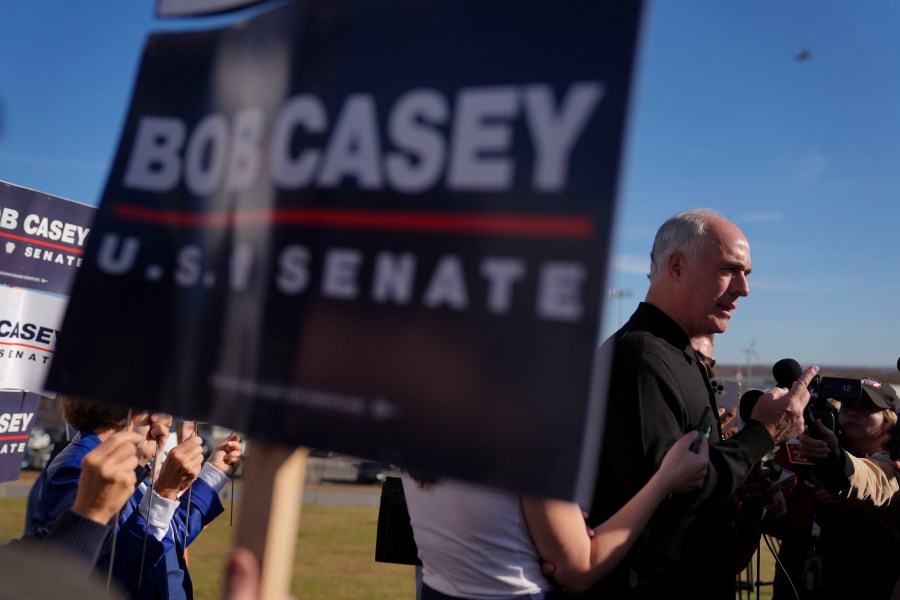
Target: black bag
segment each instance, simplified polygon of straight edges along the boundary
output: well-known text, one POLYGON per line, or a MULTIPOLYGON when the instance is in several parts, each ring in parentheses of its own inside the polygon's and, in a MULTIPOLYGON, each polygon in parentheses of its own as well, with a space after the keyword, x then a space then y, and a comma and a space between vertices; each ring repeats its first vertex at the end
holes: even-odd
POLYGON ((422 565, 418 557, 417 547, 414 538, 401 478, 389 476, 383 480, 377 526, 375 561, 379 562, 412 565, 422 565))

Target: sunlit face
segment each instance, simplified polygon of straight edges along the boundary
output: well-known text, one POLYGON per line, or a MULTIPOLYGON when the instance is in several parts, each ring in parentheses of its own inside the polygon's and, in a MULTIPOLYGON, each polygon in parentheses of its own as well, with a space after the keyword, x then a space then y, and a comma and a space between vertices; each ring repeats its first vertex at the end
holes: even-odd
POLYGON ((884 435, 885 419, 883 410, 867 400, 863 399, 852 402, 842 402, 839 414, 839 422, 846 438, 852 448, 865 447, 872 441, 876 441, 884 435))
POLYGON ((706 242, 693 260, 685 258, 679 285, 679 301, 681 305, 682 325, 690 336, 725 332, 737 304, 738 298, 749 295, 748 276, 751 270, 751 265, 749 245, 746 238, 736 226, 726 221, 716 221, 710 224, 706 242))

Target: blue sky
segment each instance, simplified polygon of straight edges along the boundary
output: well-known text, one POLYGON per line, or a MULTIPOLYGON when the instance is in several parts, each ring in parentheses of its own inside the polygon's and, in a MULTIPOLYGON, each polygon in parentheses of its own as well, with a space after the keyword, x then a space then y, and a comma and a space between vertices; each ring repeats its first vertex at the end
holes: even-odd
MULTIPOLYGON (((900 271, 897 248, 900 200, 900 5, 889 3, 849 3, 832 0, 753 1, 671 0, 648 3, 620 192, 609 287, 629 290, 632 296, 610 302, 603 314, 603 336, 610 334, 646 294, 650 244, 658 225, 677 211, 698 206, 713 207, 740 225, 750 240, 752 256, 751 296, 742 300, 727 333, 716 340, 716 356, 723 363, 745 363, 752 343, 755 364, 769 366, 782 357, 794 357, 802 364, 891 366, 900 354, 900 271), (796 59, 806 49, 809 59, 796 59)), ((3 0, 0 4, 4 35, 0 37, 0 100, 3 118, 0 133, 0 179, 90 204, 98 203, 126 112, 146 33, 189 25, 215 26, 227 21, 228 16, 191 22, 155 19, 153 0, 95 0, 78 4, 64 0, 3 0)))

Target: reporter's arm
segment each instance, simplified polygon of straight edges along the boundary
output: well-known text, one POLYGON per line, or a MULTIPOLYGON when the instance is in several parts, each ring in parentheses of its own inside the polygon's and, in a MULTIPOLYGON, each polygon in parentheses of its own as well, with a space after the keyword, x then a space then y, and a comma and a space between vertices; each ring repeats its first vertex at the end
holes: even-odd
POLYGON ((860 458, 853 456, 846 452, 842 452, 843 458, 847 467, 847 473, 850 483, 850 487, 840 492, 839 496, 852 500, 864 502, 870 505, 880 506, 890 503, 896 494, 900 492, 900 483, 894 463, 887 454, 877 454, 867 458, 860 458))
POLYGON ((553 578, 571 594, 582 593, 617 566, 631 548, 660 503, 671 494, 695 488, 703 482, 708 464, 708 444, 704 437, 697 455, 691 452, 688 447, 696 439, 697 431, 683 436, 666 455, 661 466, 643 488, 617 512, 593 530, 593 537, 587 536, 581 511, 576 504, 558 500, 523 498, 522 505, 528 527, 540 556, 554 565, 553 578))

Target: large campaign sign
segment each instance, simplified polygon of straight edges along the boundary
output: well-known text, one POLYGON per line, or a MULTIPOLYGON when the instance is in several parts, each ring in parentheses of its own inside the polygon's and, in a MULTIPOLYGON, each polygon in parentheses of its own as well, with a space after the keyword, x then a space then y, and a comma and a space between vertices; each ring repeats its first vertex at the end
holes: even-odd
POLYGON ((11 481, 18 479, 22 464, 26 453, 28 441, 40 403, 40 395, 21 391, 0 391, 0 482, 11 481))
POLYGON ((153 35, 147 42, 132 104, 65 322, 48 383, 51 388, 170 412, 239 429, 258 439, 314 446, 530 492, 570 498, 585 486, 579 475, 591 472, 602 425, 605 369, 593 370, 624 127, 642 3, 559 0, 551 3, 385 0, 365 2, 294 2, 226 29, 153 35))
POLYGON ((58 339, 69 292, 83 260, 84 250, 96 208, 4 182, 0 182, 0 388, 35 391, 42 391, 58 339))

